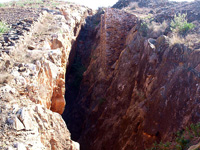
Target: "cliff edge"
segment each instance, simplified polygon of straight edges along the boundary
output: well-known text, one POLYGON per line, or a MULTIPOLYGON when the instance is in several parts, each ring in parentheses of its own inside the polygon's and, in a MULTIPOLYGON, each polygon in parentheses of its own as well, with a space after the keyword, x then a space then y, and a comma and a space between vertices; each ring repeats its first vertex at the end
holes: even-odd
MULTIPOLYGON (((1 75, 0 80, 0 133, 0 149, 37 150, 49 149, 54 150, 62 149, 71 150, 79 150, 79 144, 71 140, 71 137, 66 125, 60 114, 62 114, 65 108, 65 101, 64 97, 65 91, 65 73, 69 60, 68 60, 71 50, 71 48, 78 35, 81 28, 81 25, 85 23, 85 18, 89 15, 91 15, 91 10, 85 7, 69 3, 59 2, 56 7, 44 7, 35 9, 30 7, 21 8, 16 6, 0 8, 0 11, 4 12, 1 16, 1 20, 6 21, 10 29, 7 33, 1 34, 0 65, 0 71, 1 75), (11 11, 9 15, 5 13, 11 11)), ((45 1, 42 5, 46 5, 45 1)))

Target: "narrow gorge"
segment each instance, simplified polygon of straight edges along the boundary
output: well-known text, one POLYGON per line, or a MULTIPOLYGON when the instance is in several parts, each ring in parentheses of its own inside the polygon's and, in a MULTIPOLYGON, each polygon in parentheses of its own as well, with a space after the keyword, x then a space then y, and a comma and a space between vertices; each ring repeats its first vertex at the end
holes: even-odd
POLYGON ((200 2, 197 0, 193 2, 171 2, 167 0, 120 0, 111 8, 101 8, 94 10, 74 3, 55 1, 57 6, 50 1, 43 1, 42 7, 36 8, 28 6, 22 9, 27 15, 17 15, 23 12, 20 7, 13 6, 13 18, 8 17, 7 11, 11 11, 9 7, 0 8, 1 15, 0 20, 5 20, 11 27, 9 31, 1 35, 0 40, 0 124, 0 149, 5 150, 113 150, 144 150, 148 149, 163 150, 194 150, 200 148, 200 87, 199 83, 200 73, 200 46, 199 42, 200 28, 200 2), (173 23, 182 19, 188 27, 180 31, 173 29, 173 23))

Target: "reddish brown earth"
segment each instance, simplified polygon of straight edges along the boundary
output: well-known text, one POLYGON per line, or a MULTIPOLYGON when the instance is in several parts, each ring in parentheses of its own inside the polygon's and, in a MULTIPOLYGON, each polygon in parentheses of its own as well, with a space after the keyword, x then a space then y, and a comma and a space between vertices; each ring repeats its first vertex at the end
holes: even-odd
MULTIPOLYGON (((76 92, 75 96, 71 102, 71 108, 66 121, 72 133, 73 138, 79 141, 83 150, 143 150, 146 148, 150 148, 155 141, 170 141, 175 139, 177 130, 183 130, 192 123, 196 123, 200 121, 199 109, 200 105, 199 100, 199 59, 199 47, 189 47, 187 43, 183 44, 179 43, 173 44, 170 43, 170 31, 152 38, 150 34, 145 38, 140 31, 140 24, 139 19, 132 13, 127 13, 124 7, 124 11, 113 9, 106 9, 104 14, 101 18, 101 22, 96 28, 97 32, 93 39, 95 45, 91 52, 90 63, 86 71, 83 75, 83 79, 80 86, 80 90, 76 92)), ((194 23, 198 18, 199 10, 198 12, 199 2, 193 3, 169 3, 172 7, 168 7, 167 3, 155 5, 147 8, 132 10, 140 14, 144 11, 147 12, 153 10, 155 19, 162 20, 164 15, 166 20, 170 20, 176 12, 187 9, 190 20, 192 15, 194 23), (172 13, 171 9, 176 10, 172 13)), ((200 26, 197 22, 196 30, 200 26)), ((84 51, 79 48, 80 53, 84 51)), ((196 40, 197 44, 200 41, 196 40)))
MULTIPOLYGON (((101 9, 94 16, 92 10, 82 6, 65 3, 53 8, 46 5, 36 8, 26 6, 22 8, 14 4, 12 7, 0 8, 1 18, 10 25, 11 30, 0 38, 0 71, 1 75, 0 82, 0 133, 0 149, 50 149, 60 150, 64 149, 75 150, 79 149, 79 144, 72 140, 79 141, 82 150, 143 150, 151 147, 154 142, 175 141, 177 130, 186 130, 186 126, 200 121, 199 103, 200 89, 199 81, 200 76, 199 25, 199 0, 192 3, 178 3, 174 2, 149 0, 120 0, 114 7, 101 9), (189 41, 185 35, 185 42, 172 42, 172 33, 169 26, 171 20, 177 12, 187 12, 189 22, 195 23, 195 27, 190 33, 191 37, 189 41), (151 16, 156 23, 162 23, 163 19, 167 21, 168 27, 163 31, 145 35, 141 29, 141 19, 151 16), (138 2, 139 7, 134 9, 129 6, 130 2, 138 2), (73 137, 71 141, 70 131, 73 137)), ((191 145, 195 148, 199 147, 199 138, 195 138, 191 145)), ((52 2, 43 1, 48 4, 52 2)))

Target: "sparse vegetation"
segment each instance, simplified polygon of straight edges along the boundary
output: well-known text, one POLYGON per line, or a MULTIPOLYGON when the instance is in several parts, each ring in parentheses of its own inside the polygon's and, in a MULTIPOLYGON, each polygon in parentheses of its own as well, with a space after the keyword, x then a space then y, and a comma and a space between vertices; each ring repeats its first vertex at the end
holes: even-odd
POLYGON ((142 21, 140 27, 139 31, 143 34, 142 35, 146 37, 148 32, 148 23, 146 21, 142 21))
POLYGON ((9 27, 5 22, 1 21, 0 22, 0 36, 5 33, 9 31, 10 28, 9 27))
POLYGON ((153 17, 149 15, 145 17, 142 18, 141 21, 140 31, 144 37, 151 37, 156 38, 163 34, 169 29, 173 32, 172 33, 170 37, 170 44, 172 45, 178 43, 185 43, 186 41, 185 39, 189 32, 190 31, 193 29, 194 29, 195 25, 192 23, 188 23, 187 20, 187 14, 183 14, 179 13, 180 14, 175 15, 173 21, 172 19, 171 23, 166 23, 168 22, 164 20, 162 23, 158 22, 155 22, 153 17), (183 35, 184 37, 184 38, 182 37, 183 35))
POLYGON ((200 138, 200 122, 196 124, 192 124, 184 130, 179 131, 177 132, 175 141, 171 142, 162 143, 164 142, 157 143, 157 142, 154 143, 152 148, 148 150, 173 150, 171 149, 176 150, 186 150, 195 143, 192 142, 200 138))
MULTIPOLYGON (((17 1, 13 1, 4 3, 0 3, 0 7, 8 7, 12 6, 25 7, 29 7, 38 8, 38 7, 43 5, 44 4, 43 0, 21 0, 17 1)), ((51 5, 56 5, 53 3, 51 3, 51 5)))
POLYGON ((0 7, 5 7, 5 3, 0 3, 0 7))
POLYGON ((43 1, 41 0, 21 0, 17 2, 16 1, 16 5, 23 7, 25 7, 27 5, 34 5, 38 4, 39 5, 43 4, 43 1))
POLYGON ((148 17, 146 17, 142 20, 140 28, 140 33, 141 31, 142 35, 146 37, 146 36, 151 37, 151 36, 155 37, 159 37, 158 36, 163 34, 167 28, 168 26, 167 22, 165 21, 164 21, 161 23, 153 21, 155 19, 151 17, 146 18, 148 17))
POLYGON ((186 40, 177 34, 176 33, 172 35, 169 39, 170 44, 171 46, 175 44, 182 44, 186 43, 186 40))
POLYGON ((188 23, 187 20, 187 14, 183 14, 179 13, 179 14, 174 16, 174 20, 172 20, 170 26, 171 26, 171 30, 176 33, 178 33, 182 35, 186 35, 189 31, 193 29, 195 26, 193 23, 188 23))
POLYGON ((51 4, 52 7, 55 7, 59 5, 59 3, 53 2, 51 4))

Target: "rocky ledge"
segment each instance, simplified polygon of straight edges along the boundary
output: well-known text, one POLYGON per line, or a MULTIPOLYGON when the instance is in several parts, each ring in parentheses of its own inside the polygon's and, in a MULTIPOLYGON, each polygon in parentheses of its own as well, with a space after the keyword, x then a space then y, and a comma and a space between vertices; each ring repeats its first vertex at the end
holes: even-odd
MULTIPOLYGON (((61 116, 65 108, 65 101, 64 97, 65 89, 65 74, 69 56, 72 46, 77 37, 82 25, 85 21, 86 16, 91 15, 91 10, 87 8, 67 3, 62 3, 62 5, 57 6, 55 10, 47 9, 37 12, 36 17, 31 19, 23 19, 20 21, 12 24, 12 28, 9 33, 3 35, 3 40, 1 41, 0 58, 0 71, 1 75, 0 80, 0 133, 0 149, 36 150, 43 149, 59 150, 63 149, 70 150, 79 150, 79 144, 71 140, 69 132, 66 125, 61 116), (20 36, 19 32, 23 32, 20 36)), ((12 11, 18 11, 14 7, 12 11)))

